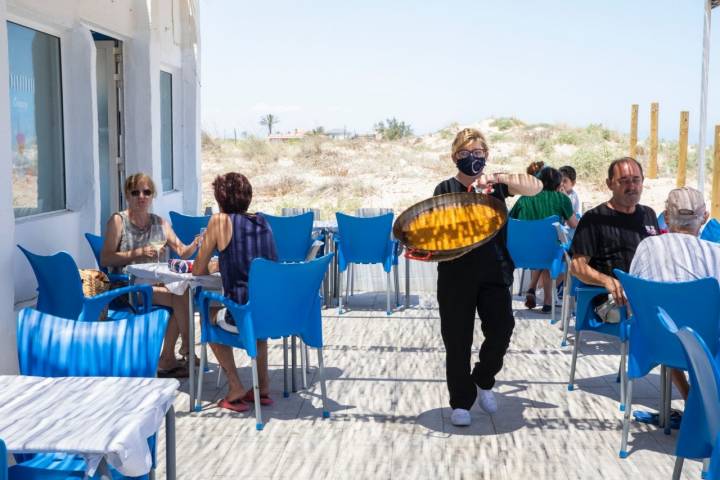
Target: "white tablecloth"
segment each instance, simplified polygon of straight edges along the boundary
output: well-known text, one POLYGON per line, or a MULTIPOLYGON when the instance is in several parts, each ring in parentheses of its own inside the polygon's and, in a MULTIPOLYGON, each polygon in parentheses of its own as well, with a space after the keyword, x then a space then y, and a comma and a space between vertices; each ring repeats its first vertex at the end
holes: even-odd
POLYGON ((166 413, 174 401, 179 382, 174 379, 98 377, 67 377, 53 378, 22 376, 0 376, 0 435, 10 452, 19 453, 61 452, 83 455, 88 463, 88 474, 92 475, 103 457, 123 475, 136 476, 147 474, 151 470, 152 462, 147 439, 158 431, 166 413))
POLYGON ((214 290, 222 290, 222 281, 219 273, 210 275, 194 276, 190 273, 180 273, 172 272, 166 263, 145 263, 143 264, 132 264, 127 266, 127 273, 134 276, 137 283, 162 283, 172 294, 181 295, 191 286, 200 286, 214 290))

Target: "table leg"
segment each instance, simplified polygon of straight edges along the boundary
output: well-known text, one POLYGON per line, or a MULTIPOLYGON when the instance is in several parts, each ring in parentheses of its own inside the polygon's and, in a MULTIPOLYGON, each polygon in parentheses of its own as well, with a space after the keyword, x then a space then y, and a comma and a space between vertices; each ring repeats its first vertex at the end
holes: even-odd
POLYGON ((176 449, 175 426, 175 416, 174 407, 171 405, 165 416, 166 430, 166 480, 176 480, 176 449))
POLYGON ((195 352, 194 348, 195 342, 194 313, 194 299, 195 287, 188 287, 189 297, 189 303, 188 307, 189 319, 189 331, 188 335, 189 347, 188 359, 189 381, 189 412, 194 411, 195 401, 195 352))
POLYGON ((405 309, 409 308, 410 302, 410 275, 409 271, 410 267, 409 268, 410 263, 409 259, 406 255, 405 260, 405 309))
POLYGON ((296 368, 297 364, 296 349, 296 336, 292 335, 291 338, 291 390, 294 394, 297 392, 296 381, 296 368))

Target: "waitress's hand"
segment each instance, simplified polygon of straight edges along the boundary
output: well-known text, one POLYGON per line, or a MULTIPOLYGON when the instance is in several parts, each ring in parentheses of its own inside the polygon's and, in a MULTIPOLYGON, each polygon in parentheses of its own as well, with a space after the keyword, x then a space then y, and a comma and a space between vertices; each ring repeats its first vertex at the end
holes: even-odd
POLYGON ((482 173, 471 185, 475 190, 484 193, 491 193, 493 190, 493 186, 498 183, 496 174, 488 174, 482 173))

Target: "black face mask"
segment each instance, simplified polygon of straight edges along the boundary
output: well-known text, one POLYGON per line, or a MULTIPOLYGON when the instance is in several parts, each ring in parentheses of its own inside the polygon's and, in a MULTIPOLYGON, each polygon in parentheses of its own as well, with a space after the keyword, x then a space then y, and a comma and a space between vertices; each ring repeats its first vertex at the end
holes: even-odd
POLYGON ((460 171, 466 175, 471 176, 475 176, 479 174, 483 169, 486 163, 485 157, 475 157, 470 154, 467 158, 461 159, 456 162, 457 167, 460 171))

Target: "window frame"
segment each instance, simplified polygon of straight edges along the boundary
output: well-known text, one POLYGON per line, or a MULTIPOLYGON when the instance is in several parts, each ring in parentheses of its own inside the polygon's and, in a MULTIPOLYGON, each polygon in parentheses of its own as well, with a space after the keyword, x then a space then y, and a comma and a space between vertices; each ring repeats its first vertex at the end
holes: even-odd
POLYGON ((160 126, 159 130, 160 134, 160 182, 161 190, 163 195, 178 192, 178 166, 177 161, 178 143, 178 135, 179 131, 177 119, 178 107, 176 96, 176 87, 177 69, 167 65, 161 65, 158 72, 158 90, 160 126), (171 173, 170 177, 172 184, 170 189, 165 190, 164 179, 162 148, 163 146, 162 137, 163 127, 162 123, 163 119, 162 102, 162 82, 163 74, 169 75, 170 81, 170 117, 171 173))
MULTIPOLYGON (((16 224, 26 223, 48 217, 72 212, 68 207, 68 162, 67 133, 68 117, 66 91, 66 60, 63 52, 66 42, 66 30, 38 20, 15 14, 9 8, 4 20, 7 33, 9 24, 11 23, 54 37, 58 39, 58 51, 60 107, 61 131, 60 151, 62 152, 62 171, 63 199, 61 208, 16 217, 14 211, 16 207, 13 205, 13 217, 16 224)), ((9 52, 10 46, 8 37, 8 42, 6 46, 9 60, 9 52)), ((11 111, 7 112, 12 122, 11 111)), ((11 74, 8 61, 8 75, 11 74)), ((12 155, 12 150, 7 154, 12 155)))

